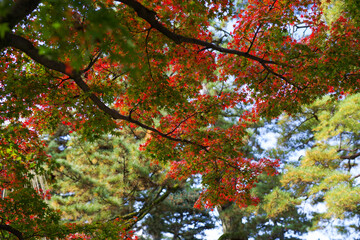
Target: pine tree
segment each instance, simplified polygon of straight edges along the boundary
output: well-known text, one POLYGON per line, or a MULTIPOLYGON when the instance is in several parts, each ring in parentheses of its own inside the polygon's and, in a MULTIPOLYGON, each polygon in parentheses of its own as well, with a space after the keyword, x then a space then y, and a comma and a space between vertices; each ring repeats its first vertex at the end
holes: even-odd
MULTIPOLYGON (((131 132, 121 131, 118 136, 112 135, 104 135, 93 142, 83 141, 76 134, 72 134, 66 145, 66 149, 61 150, 62 146, 53 147, 57 144, 50 144, 53 148, 53 159, 57 165, 54 173, 55 182, 52 187, 54 195, 52 199, 52 206, 61 210, 64 221, 92 223, 117 218, 126 219, 141 218, 173 191, 178 187, 179 183, 165 178, 164 170, 167 166, 153 163, 138 149, 141 142, 131 132), (60 153, 55 152, 60 149, 60 153)), ((59 137, 53 139, 59 141, 59 137)))
POLYGON ((172 235, 171 240, 191 240, 204 239, 204 230, 211 229, 215 227, 214 221, 211 216, 209 210, 194 208, 194 205, 199 196, 200 189, 192 186, 191 181, 186 183, 184 187, 180 190, 170 194, 169 197, 154 208, 149 215, 141 225, 142 229, 154 240, 159 240, 164 239, 166 233, 172 235))
POLYGON ((119 131, 117 135, 104 135, 93 142, 83 141, 75 133, 70 136, 66 126, 61 125, 53 136, 50 145, 50 150, 56 163, 54 177, 52 206, 61 210, 63 221, 73 222, 94 223, 111 219, 118 218, 125 220, 136 220, 130 224, 135 231, 144 229, 156 239, 162 239, 155 237, 158 233, 160 238, 163 232, 173 233, 175 239, 193 239, 195 235, 200 234, 206 229, 213 228, 214 225, 208 211, 204 209, 194 209, 195 202, 199 196, 200 190, 190 187, 189 183, 175 181, 166 178, 166 165, 151 160, 144 152, 139 152, 139 147, 146 137, 144 132, 119 131), (141 228, 135 226, 135 222, 139 221, 147 215, 146 221, 141 224, 141 228), (169 219, 168 223, 164 218, 169 219))
MULTIPOLYGON (((281 124, 284 130, 282 136, 282 142, 285 149, 291 146, 298 146, 293 150, 306 150, 304 156, 300 157, 299 161, 288 165, 285 173, 281 179, 282 186, 291 191, 300 203, 307 199, 313 204, 324 203, 326 206, 326 212, 322 213, 312 212, 313 218, 315 222, 314 229, 318 228, 323 226, 331 220, 338 219, 351 219, 354 217, 359 217, 360 192, 358 168, 358 164, 360 159, 360 125, 359 121, 360 117, 360 94, 349 96, 342 100, 337 100, 328 96, 303 109, 303 111, 293 116, 285 116, 281 124), (292 127, 295 131, 288 131, 292 127)), ((340 233, 346 233, 350 231, 360 231, 360 224, 354 224, 347 226, 340 223, 337 227, 340 233)))

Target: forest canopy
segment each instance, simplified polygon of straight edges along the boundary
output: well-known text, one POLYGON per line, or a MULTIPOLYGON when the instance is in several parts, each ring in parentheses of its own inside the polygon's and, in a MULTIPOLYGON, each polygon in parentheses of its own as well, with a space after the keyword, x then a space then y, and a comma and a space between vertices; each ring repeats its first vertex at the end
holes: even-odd
MULTIPOLYGON (((261 200, 252 191, 262 174, 273 176, 279 173, 280 160, 269 156, 257 157, 248 153, 256 149, 249 147, 253 129, 259 121, 275 119, 285 112, 290 116, 300 113, 305 106, 326 95, 334 101, 359 92, 360 57, 359 52, 359 5, 357 1, 277 0, 251 0, 247 1, 211 0, 89 0, 73 1, 5 0, 0 2, 0 109, 1 113, 0 162, 0 230, 4 237, 14 236, 19 239, 93 237, 97 239, 132 239, 131 227, 137 222, 138 218, 121 216, 87 224, 62 223, 60 210, 54 210, 48 203, 51 193, 33 185, 43 177, 56 182, 55 170, 60 165, 49 145, 55 142, 58 155, 68 147, 66 139, 73 133, 90 147, 105 137, 129 135, 123 138, 124 145, 109 146, 116 152, 120 149, 132 149, 126 143, 138 144, 144 156, 136 160, 147 159, 148 170, 161 175, 152 186, 139 185, 135 190, 162 189, 156 197, 163 199, 180 188, 186 188, 186 181, 194 176, 201 176, 202 189, 195 204, 197 208, 212 208, 233 203, 240 207, 255 206, 261 200), (154 164, 160 166, 155 172, 154 164)), ((123 172, 138 173, 133 169, 119 168, 123 172)), ((128 189, 135 186, 128 180, 128 189)), ((125 189, 120 198, 125 200, 125 189)), ((289 177, 281 181, 292 182, 289 177)), ((360 150, 355 146, 354 155, 360 150)))

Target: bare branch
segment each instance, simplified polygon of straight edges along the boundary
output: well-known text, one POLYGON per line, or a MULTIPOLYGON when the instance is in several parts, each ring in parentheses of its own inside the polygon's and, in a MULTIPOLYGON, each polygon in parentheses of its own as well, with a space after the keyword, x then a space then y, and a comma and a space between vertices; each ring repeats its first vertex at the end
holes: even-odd
POLYGON ((352 179, 356 179, 356 178, 360 177, 360 174, 353 176, 352 179))
POLYGON ((95 55, 94 58, 91 59, 89 64, 88 65, 85 69, 81 70, 82 73, 84 73, 90 70, 92 67, 100 57, 102 52, 100 49, 95 55))
POLYGON ((360 152, 352 155, 343 156, 340 156, 340 159, 347 159, 351 160, 356 158, 360 156, 360 152))
POLYGON ((148 41, 150 34, 152 28, 150 27, 147 32, 147 34, 145 40, 145 48, 147 59, 147 61, 149 69, 150 76, 153 82, 154 80, 151 67, 149 55, 148 46, 148 41))
POLYGON ((340 148, 336 151, 339 152, 344 151, 351 152, 355 152, 359 150, 360 150, 360 148, 348 149, 340 148))
POLYGON ((265 69, 269 72, 275 76, 276 76, 283 80, 287 83, 295 87, 300 90, 303 90, 303 88, 297 85, 292 82, 287 78, 282 75, 277 73, 272 69, 264 63, 259 62, 261 63, 261 64, 264 68, 265 69))
POLYGON ((192 114, 184 119, 179 123, 178 124, 174 129, 166 134, 166 135, 170 135, 176 131, 181 125, 189 119, 197 114, 199 112, 196 112, 192 114))
POLYGON ((250 53, 250 51, 256 39, 257 35, 259 32, 262 26, 262 24, 259 24, 259 25, 256 30, 254 34, 254 36, 247 51, 247 53, 250 53))

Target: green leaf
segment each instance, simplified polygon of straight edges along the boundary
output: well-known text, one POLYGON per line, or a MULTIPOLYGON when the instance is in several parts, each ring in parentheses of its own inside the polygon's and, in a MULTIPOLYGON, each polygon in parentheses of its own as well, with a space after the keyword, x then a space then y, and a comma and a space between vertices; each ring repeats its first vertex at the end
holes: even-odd
POLYGON ((3 23, 1 23, 0 26, 0 38, 4 38, 7 31, 8 32, 10 30, 7 22, 3 23))

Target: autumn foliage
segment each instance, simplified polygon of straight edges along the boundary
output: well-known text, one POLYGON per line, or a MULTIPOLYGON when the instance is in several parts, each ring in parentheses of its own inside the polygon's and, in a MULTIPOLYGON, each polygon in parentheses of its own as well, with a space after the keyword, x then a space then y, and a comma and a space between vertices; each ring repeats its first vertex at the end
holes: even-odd
POLYGON ((268 158, 248 159, 242 152, 242 147, 247 145, 248 128, 261 117, 274 118, 285 111, 291 114, 320 96, 330 94, 335 97, 345 93, 359 92, 359 23, 345 8, 337 20, 331 23, 325 21, 325 13, 319 0, 250 0, 246 2, 202 0, 183 1, 179 0, 51 1, 8 0, 0 3, 0 46, 2 51, 0 65, 1 130, 5 135, 1 137, 1 187, 9 192, 1 200, 1 208, 25 198, 21 194, 33 197, 25 199, 33 204, 44 204, 44 209, 31 208, 34 213, 18 208, 11 214, 0 215, 0 229, 19 228, 17 221, 25 221, 33 226, 33 236, 50 236, 38 229, 59 218, 41 199, 42 193, 31 188, 27 182, 37 174, 43 174, 43 167, 52 163, 42 151, 41 136, 52 133, 61 122, 81 135, 84 141, 90 141, 103 134, 126 128, 134 132, 140 128, 152 134, 142 148, 154 161, 171 162, 173 166, 167 175, 172 178, 184 179, 196 174, 202 174, 203 193, 195 206, 213 207, 228 201, 236 202, 240 206, 255 204, 259 201, 250 194, 260 173, 276 174, 280 162, 268 158), (220 115, 238 108, 244 109, 234 125, 225 129, 218 125, 220 115))

